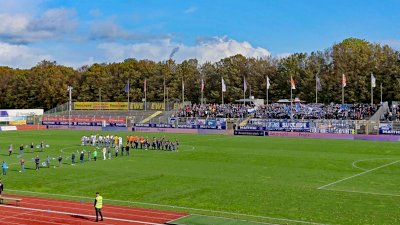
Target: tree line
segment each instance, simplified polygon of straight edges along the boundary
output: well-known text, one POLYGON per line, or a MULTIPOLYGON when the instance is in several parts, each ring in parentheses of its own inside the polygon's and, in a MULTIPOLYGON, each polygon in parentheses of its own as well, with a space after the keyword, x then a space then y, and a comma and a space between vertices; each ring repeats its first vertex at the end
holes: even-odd
POLYGON ((182 81, 185 87, 185 100, 197 103, 201 101, 201 80, 204 80, 204 98, 206 102, 221 103, 221 78, 224 79, 227 89, 224 95, 224 103, 232 102, 243 97, 243 79, 245 78, 248 85, 246 97, 250 95, 266 99, 267 75, 270 81, 270 88, 268 93, 270 102, 290 97, 290 76, 292 76, 296 84, 295 96, 307 102, 315 102, 316 76, 320 77, 321 89, 318 93, 318 102, 327 103, 341 103, 341 84, 342 74, 346 74, 347 82, 345 89, 345 102, 350 103, 358 102, 363 103, 370 103, 371 73, 375 76, 377 86, 374 90, 374 102, 380 102, 380 85, 382 84, 383 100, 400 100, 400 53, 387 45, 383 45, 353 38, 348 38, 322 51, 317 51, 309 53, 297 53, 281 58, 272 57, 264 58, 247 58, 241 55, 232 56, 213 63, 207 62, 200 65, 196 59, 189 59, 177 64, 173 59, 157 62, 146 60, 127 59, 121 63, 95 64, 75 69, 44 60, 30 69, 17 69, 6 67, 0 67, 0 108, 39 108, 50 109, 68 101, 67 86, 73 86, 72 99, 76 101, 100 101, 106 102, 127 101, 126 84, 130 79, 130 100, 139 102, 144 98, 144 80, 147 80, 147 102, 162 102, 164 98, 163 89, 164 79, 168 95, 168 99, 173 102, 181 101, 182 81))

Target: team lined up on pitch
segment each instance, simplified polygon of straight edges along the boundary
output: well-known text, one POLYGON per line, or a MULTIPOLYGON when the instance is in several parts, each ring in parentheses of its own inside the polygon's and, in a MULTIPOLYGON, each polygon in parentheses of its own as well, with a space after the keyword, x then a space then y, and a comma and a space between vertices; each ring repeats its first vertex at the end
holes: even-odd
MULTIPOLYGON (((72 166, 78 162, 78 156, 80 164, 86 161, 97 161, 98 157, 98 149, 102 154, 103 160, 120 157, 121 156, 129 156, 131 149, 175 151, 178 151, 179 146, 179 142, 176 138, 175 141, 171 141, 163 137, 158 138, 154 137, 151 139, 140 136, 135 136, 131 135, 126 137, 125 146, 123 143, 123 138, 116 135, 108 135, 104 136, 100 135, 81 136, 81 146, 88 147, 94 147, 94 151, 88 150, 77 150, 76 152, 72 152, 71 155, 64 158, 62 154, 57 157, 52 157, 48 155, 43 161, 37 154, 32 160, 35 166, 35 170, 37 171, 41 168, 45 168, 56 167, 56 164, 61 167, 64 159, 70 161, 72 166), (54 163, 51 161, 57 161, 54 163)), ((28 149, 30 146, 21 144, 19 148, 19 153, 16 157, 20 159, 19 162, 20 168, 19 172, 24 172, 25 170, 24 149, 28 149)), ((36 148, 41 152, 45 152, 45 148, 50 148, 50 146, 42 141, 36 148)), ((1 166, 2 168, 2 175, 6 175, 9 167, 4 159, 1 166)), ((10 157, 13 153, 13 148, 11 143, 8 147, 8 154, 10 157)), ((35 145, 31 142, 29 153, 35 153, 35 145)))
POLYGON ((89 145, 99 147, 105 147, 107 152, 111 151, 110 147, 115 149, 116 154, 120 149, 123 153, 125 151, 129 152, 130 148, 136 149, 155 150, 161 150, 174 151, 178 150, 179 142, 176 138, 175 141, 171 141, 163 137, 158 138, 154 137, 151 140, 147 137, 139 136, 135 136, 131 135, 126 137, 126 143, 123 147, 123 138, 119 136, 113 135, 108 135, 104 136, 100 135, 91 135, 89 136, 82 136, 81 141, 82 146, 87 146, 89 145))

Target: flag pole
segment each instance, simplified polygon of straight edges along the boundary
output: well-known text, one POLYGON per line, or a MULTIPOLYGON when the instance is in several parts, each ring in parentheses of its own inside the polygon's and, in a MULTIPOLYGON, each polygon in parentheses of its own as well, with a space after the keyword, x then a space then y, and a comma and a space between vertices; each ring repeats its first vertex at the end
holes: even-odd
POLYGON ((163 93, 164 107, 164 111, 166 111, 166 84, 165 79, 165 75, 164 73, 163 82, 163 93))
POLYGON ((244 96, 243 101, 243 105, 245 105, 245 98, 246 100, 245 95, 245 84, 246 80, 245 82, 245 77, 242 78, 244 79, 243 82, 244 80, 243 85, 243 98, 244 96))
POLYGON ((182 107, 184 107, 184 80, 182 76, 182 107))
POLYGON ((202 77, 201 84, 201 104, 204 104, 204 81, 202 77))
MULTIPOLYGON (((343 83, 343 77, 342 77, 342 104, 344 104, 344 83, 343 83)), ((343 75, 342 75, 343 76, 343 75)))
POLYGON ((269 78, 270 77, 266 76, 266 97, 267 107, 269 103, 269 95, 268 97, 269 93, 269 78))
POLYGON ((372 79, 371 80, 371 107, 373 104, 373 92, 372 79))
POLYGON ((293 80, 291 75, 290 86, 290 105, 291 103, 290 111, 291 115, 290 113, 290 118, 293 119, 293 114, 292 110, 293 106, 292 95, 293 86, 292 88, 292 80, 293 80))
POLYGON ((267 91, 266 89, 267 93, 266 95, 267 99, 267 107, 269 104, 269 90, 267 87, 267 91))
POLYGON ((222 98, 222 102, 221 100, 223 106, 224 104, 224 96, 223 91, 221 91, 222 95, 221 94, 222 98))
POLYGON ((318 89, 317 76, 314 78, 316 78, 315 81, 316 86, 315 87, 315 91, 316 101, 314 102, 318 103, 318 89))
POLYGON ((127 91, 128 97, 128 110, 127 108, 128 112, 130 108, 130 79, 128 79, 128 93, 127 91))
POLYGON ((144 90, 145 94, 144 92, 145 96, 144 95, 145 98, 145 111, 147 111, 147 81, 145 78, 144 85, 144 90))

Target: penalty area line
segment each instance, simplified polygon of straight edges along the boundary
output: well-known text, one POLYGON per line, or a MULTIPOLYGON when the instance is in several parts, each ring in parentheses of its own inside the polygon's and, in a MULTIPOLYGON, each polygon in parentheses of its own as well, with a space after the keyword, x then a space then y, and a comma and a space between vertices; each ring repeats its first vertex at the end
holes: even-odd
POLYGON ((323 189, 325 188, 341 182, 354 178, 379 169, 395 164, 399 162, 400 162, 400 160, 397 160, 397 161, 382 165, 378 167, 356 174, 349 177, 344 178, 328 184, 322 186, 317 188, 318 190, 323 189))
POLYGON ((359 194, 372 195, 385 196, 396 197, 400 197, 400 194, 381 193, 375 192, 358 191, 350 190, 336 189, 332 189, 324 188, 326 189, 322 189, 328 191, 341 192, 354 193, 359 194))

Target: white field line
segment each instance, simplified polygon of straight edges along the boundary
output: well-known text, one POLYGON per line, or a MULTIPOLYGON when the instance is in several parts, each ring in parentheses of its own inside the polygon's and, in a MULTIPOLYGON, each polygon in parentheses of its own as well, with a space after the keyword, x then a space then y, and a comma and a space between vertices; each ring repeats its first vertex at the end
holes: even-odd
MULTIPOLYGON (((107 201, 124 203, 142 205, 147 205, 160 207, 164 207, 174 209, 178 209, 198 211, 202 212, 215 213, 223 214, 227 215, 240 216, 251 217, 256 218, 273 220, 291 222, 299 223, 304 224, 323 225, 327 225, 326 224, 314 222, 305 221, 301 220, 290 219, 284 218, 280 218, 265 216, 254 215, 241 213, 236 213, 224 211, 216 210, 212 210, 196 208, 179 206, 161 204, 151 203, 132 201, 112 199, 107 199, 107 201)), ((24 193, 39 194, 50 196, 56 196, 72 198, 83 199, 93 199, 89 197, 79 196, 60 194, 55 194, 43 192, 38 192, 19 190, 11 189, 7 189, 7 191, 14 192, 24 193)))
POLYGON ((322 189, 328 191, 343 192, 352 193, 363 194, 370 195, 387 196, 396 197, 400 197, 400 194, 381 193, 373 192, 357 191, 350 190, 334 189, 330 189, 324 188, 326 189, 322 189))
MULTIPOLYGON (((5 205, 0 205, 0 207, 12 208, 21 209, 39 212, 44 212, 58 214, 67 215, 78 216, 82 216, 94 218, 96 217, 92 215, 81 214, 77 213, 73 213, 58 211, 50 210, 52 211, 41 209, 30 208, 24 207, 20 207, 5 205)), ((104 217, 104 219, 112 220, 117 221, 129 222, 136 223, 146 224, 163 225, 161 224, 157 224, 149 222, 145 222, 141 221, 131 220, 118 218, 108 217, 104 217)))
POLYGON ((380 160, 391 160, 394 158, 374 158, 370 159, 364 159, 358 160, 353 162, 352 165, 353 167, 361 170, 368 170, 368 169, 357 166, 358 163, 361 162, 369 161, 380 160))
POLYGON ((196 216, 207 217, 223 219, 228 220, 232 220, 244 222, 249 222, 257 224, 276 225, 280 225, 279 224, 263 222, 249 220, 239 219, 225 217, 217 216, 204 215, 198 214, 192 214, 190 215, 196 216))
POLYGON ((375 168, 368 170, 365 171, 354 175, 349 177, 344 178, 328 184, 322 186, 316 189, 323 189, 327 187, 344 181, 347 180, 360 176, 373 171, 389 166, 394 164, 400 162, 400 160, 398 160, 396 161, 391 163, 385 164, 375 168))

